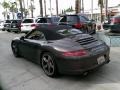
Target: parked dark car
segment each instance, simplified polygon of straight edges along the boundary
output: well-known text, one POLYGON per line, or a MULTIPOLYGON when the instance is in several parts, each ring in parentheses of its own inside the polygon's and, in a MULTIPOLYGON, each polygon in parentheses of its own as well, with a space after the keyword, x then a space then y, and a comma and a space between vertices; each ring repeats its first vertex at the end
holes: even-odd
POLYGON ((111 22, 111 19, 113 18, 108 18, 110 19, 105 19, 103 23, 103 29, 106 30, 110 29, 111 24, 110 26, 111 22))
POLYGON ((43 18, 38 18, 37 21, 37 25, 40 26, 44 26, 42 27, 46 26, 45 27, 49 25, 57 25, 60 18, 61 17, 41 17, 43 18))
POLYGON ((57 75, 57 73, 66 74, 80 74, 84 73, 101 66, 109 62, 109 54, 110 50, 108 46, 102 41, 97 40, 93 37, 92 36, 87 34, 83 34, 80 30, 65 26, 51 26, 53 27, 49 27, 39 28, 35 30, 33 30, 26 35, 19 38, 20 37, 13 39, 11 45, 14 56, 19 57, 17 56, 21 56, 28 59, 32 61, 40 64, 42 68, 46 75, 53 77, 57 75))
POLYGON ((5 20, 4 26, 4 30, 10 32, 11 20, 5 20))
POLYGON ((23 20, 11 20, 11 22, 10 29, 8 29, 12 32, 18 33, 21 32, 21 21, 23 20))
POLYGON ((108 22, 109 23, 104 24, 103 27, 105 29, 109 29, 111 31, 109 32, 116 33, 120 33, 120 15, 115 15, 117 16, 114 16, 111 18, 110 19, 108 22))
POLYGON ((81 15, 65 15, 61 16, 61 18, 59 22, 59 25, 68 25, 74 27, 72 28, 80 29, 83 33, 87 33, 92 34, 96 33, 96 23, 94 21, 90 20, 84 15, 80 14, 81 15))

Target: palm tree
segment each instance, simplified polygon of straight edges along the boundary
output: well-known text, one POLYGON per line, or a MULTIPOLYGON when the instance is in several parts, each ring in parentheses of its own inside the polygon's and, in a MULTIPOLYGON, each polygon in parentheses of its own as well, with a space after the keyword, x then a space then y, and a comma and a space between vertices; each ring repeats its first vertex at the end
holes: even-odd
POLYGON ((84 0, 82 0, 82 6, 81 4, 82 8, 81 6, 82 12, 83 14, 84 12, 84 0))
POLYGON ((33 18, 34 17, 33 13, 35 8, 34 4, 34 0, 30 0, 30 7, 29 8, 31 12, 31 17, 33 18))
POLYGON ((40 14, 42 18, 43 16, 43 7, 42 0, 39 0, 40 10, 40 14))
POLYGON ((23 9, 22 0, 18 0, 19 2, 21 14, 21 18, 23 19, 23 9))
POLYGON ((14 13, 16 13, 18 9, 17 10, 16 3, 15 2, 11 3, 13 2, 10 3, 10 8, 9 9, 11 13, 12 11, 13 20, 15 16, 14 13))
POLYGON ((103 20, 103 12, 104 4, 104 0, 98 0, 98 5, 100 8, 100 12, 101 24, 103 20))
POLYGON ((105 15, 107 19, 108 17, 108 0, 105 0, 105 15))
POLYGON ((47 15, 46 10, 46 0, 44 0, 44 4, 45 16, 47 15))
MULTIPOLYGON (((5 9, 4 14, 4 19, 6 15, 6 18, 8 15, 8 9, 10 8, 10 4, 4 0, 1 4, 4 9, 5 9)), ((8 19, 9 18, 7 18, 7 19, 8 19)))
POLYGON ((56 0, 56 13, 58 17, 58 0, 56 0))
POLYGON ((75 8, 76 14, 80 13, 81 11, 81 0, 76 0, 75 3, 75 8))

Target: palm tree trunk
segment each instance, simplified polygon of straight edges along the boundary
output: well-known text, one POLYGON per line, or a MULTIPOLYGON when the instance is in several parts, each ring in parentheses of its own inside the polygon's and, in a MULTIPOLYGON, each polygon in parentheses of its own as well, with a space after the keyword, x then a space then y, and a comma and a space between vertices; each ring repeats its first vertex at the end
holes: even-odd
POLYGON ((21 15, 22 20, 23 18, 23 9, 22 0, 19 0, 20 7, 21 15))
POLYGON ((56 13, 58 17, 58 0, 56 0, 56 13))
POLYGON ((23 2, 22 1, 23 4, 24 16, 26 16, 25 13, 25 9, 26 9, 25 5, 25 1, 23 0, 22 0, 23 2))
POLYGON ((84 13, 84 0, 82 0, 82 6, 81 4, 82 8, 82 13, 84 13))
POLYGON ((42 18, 43 16, 43 7, 42 0, 39 0, 40 10, 40 14, 42 18))
POLYGON ((35 1, 31 0, 30 2, 31 6, 31 17, 33 18, 34 17, 33 12, 33 2, 35 1))
POLYGON ((105 0, 105 15, 107 19, 108 17, 108 0, 105 0))
POLYGON ((45 13, 45 17, 47 15, 46 12, 46 0, 44 0, 44 5, 45 13))
POLYGON ((81 11, 81 0, 76 0, 75 3, 75 8, 76 14, 80 13, 81 11))
POLYGON ((100 13, 101 11, 100 15, 101 19, 101 24, 103 20, 103 8, 101 4, 100 6, 100 13))

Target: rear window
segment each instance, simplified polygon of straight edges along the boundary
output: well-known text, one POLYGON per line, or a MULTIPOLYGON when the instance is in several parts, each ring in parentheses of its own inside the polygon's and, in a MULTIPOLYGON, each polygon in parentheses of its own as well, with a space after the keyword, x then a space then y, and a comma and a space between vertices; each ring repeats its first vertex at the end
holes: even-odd
POLYGON ((67 16, 67 22, 71 24, 74 24, 78 22, 78 17, 76 16, 67 16))
POLYGON ((63 36, 69 36, 79 34, 83 33, 79 30, 77 29, 64 29, 62 30, 58 30, 57 33, 63 36))
POLYGON ((37 21, 37 23, 51 23, 51 18, 39 18, 37 21))
POLYGON ((11 23, 11 21, 10 20, 6 20, 5 23, 11 23))
POLYGON ((56 18, 52 18, 52 21, 56 23, 57 22, 58 22, 60 18, 58 17, 54 17, 56 18))
POLYGON ((86 17, 84 16, 79 16, 80 20, 80 22, 85 22, 90 20, 86 17))
POLYGON ((17 20, 13 20, 12 23, 17 23, 18 21, 17 20))
POLYGON ((25 21, 24 19, 22 23, 34 23, 34 20, 32 19, 25 19, 25 21))

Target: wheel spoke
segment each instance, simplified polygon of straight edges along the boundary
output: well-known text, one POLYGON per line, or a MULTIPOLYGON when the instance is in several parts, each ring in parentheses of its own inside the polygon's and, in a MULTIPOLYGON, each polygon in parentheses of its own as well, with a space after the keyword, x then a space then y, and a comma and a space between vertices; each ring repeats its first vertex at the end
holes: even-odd
POLYGON ((49 66, 47 64, 43 66, 45 69, 49 66))
POLYGON ((43 59, 45 63, 48 63, 48 61, 45 56, 43 59))

